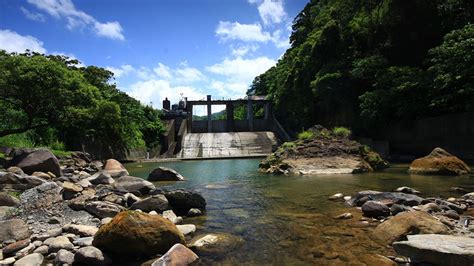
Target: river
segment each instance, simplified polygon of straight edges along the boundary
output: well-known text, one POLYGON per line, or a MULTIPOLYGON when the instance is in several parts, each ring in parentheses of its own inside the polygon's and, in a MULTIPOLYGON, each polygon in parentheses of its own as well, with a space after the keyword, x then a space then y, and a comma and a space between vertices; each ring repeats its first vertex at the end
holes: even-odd
POLYGON ((369 226, 360 222, 361 212, 356 209, 345 206, 342 201, 329 201, 328 196, 340 192, 346 195, 352 195, 361 190, 371 190, 390 191, 401 186, 409 186, 421 191, 423 197, 436 196, 445 197, 459 195, 449 191, 450 187, 459 186, 474 192, 474 176, 449 177, 445 176, 424 176, 407 174, 408 165, 394 165, 382 172, 353 175, 287 176, 271 176, 257 172, 258 159, 234 159, 230 160, 212 160, 147 163, 133 163, 125 165, 131 175, 145 178, 156 166, 163 166, 175 169, 187 178, 186 182, 164 182, 154 183, 158 187, 193 189, 202 194, 207 202, 207 209, 204 216, 185 219, 185 223, 195 224, 198 228, 196 235, 212 232, 227 232, 240 237, 244 240, 243 244, 233 251, 214 256, 201 256, 201 263, 206 264, 252 264, 297 265, 318 264, 343 265, 348 263, 361 264, 375 264, 373 254, 393 255, 393 251, 374 242, 370 238, 371 232, 377 223, 371 221, 369 226), (354 218, 347 220, 336 220, 332 217, 345 212, 354 213, 354 218))

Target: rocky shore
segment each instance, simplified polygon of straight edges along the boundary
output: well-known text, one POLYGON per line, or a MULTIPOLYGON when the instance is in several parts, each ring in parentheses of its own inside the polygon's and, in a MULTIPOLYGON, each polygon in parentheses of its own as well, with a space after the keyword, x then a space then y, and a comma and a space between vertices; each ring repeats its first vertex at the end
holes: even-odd
MULTIPOLYGON (((474 224, 470 224, 474 217, 474 192, 462 194, 464 190, 457 187, 450 188, 454 192, 458 192, 461 196, 444 199, 437 197, 423 197, 421 192, 409 187, 401 187, 391 192, 369 191, 360 191, 350 197, 339 193, 330 196, 329 200, 344 202, 347 206, 359 209, 363 215, 359 222, 374 226, 370 236, 374 241, 384 246, 391 246, 399 256, 387 256, 396 263, 410 263, 415 264, 419 263, 431 265, 474 265, 474 224)), ((342 220, 353 219, 353 213, 347 212, 333 218, 342 220)))
MULTIPOLYGON (((105 162, 93 161, 87 153, 74 152, 70 157, 58 159, 49 150, 35 150, 21 149, 11 151, 10 156, 5 161, 5 170, 0 169, 0 265, 85 265, 140 264, 148 260, 148 265, 184 265, 196 261, 199 253, 216 247, 216 243, 229 239, 218 234, 211 234, 196 236, 196 225, 185 223, 187 217, 202 215, 206 207, 206 201, 201 195, 193 191, 179 189, 175 190, 161 190, 152 183, 139 177, 130 176, 127 170, 118 161, 111 159, 105 162)), ((153 181, 166 180, 183 180, 183 177, 171 169, 156 169, 149 175, 153 181)))
POLYGON ((260 171, 272 174, 288 174, 290 173, 303 175, 326 174, 346 174, 368 172, 376 170, 380 170, 388 167, 388 163, 380 157, 380 155, 373 151, 368 147, 348 138, 348 136, 343 136, 335 134, 327 129, 320 126, 315 126, 308 130, 312 137, 285 143, 279 147, 277 151, 273 153, 259 163, 260 171))

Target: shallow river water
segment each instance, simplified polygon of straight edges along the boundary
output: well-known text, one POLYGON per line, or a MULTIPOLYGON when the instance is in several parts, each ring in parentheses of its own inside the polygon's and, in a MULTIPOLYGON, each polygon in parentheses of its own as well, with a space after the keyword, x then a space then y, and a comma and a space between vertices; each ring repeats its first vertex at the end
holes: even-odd
POLYGON ((434 196, 448 197, 456 194, 448 190, 453 186, 462 187, 474 192, 474 176, 455 177, 410 175, 406 173, 408 165, 394 165, 382 172, 353 175, 287 176, 272 176, 259 173, 257 169, 259 159, 233 159, 231 160, 212 160, 146 163, 134 163, 125 165, 131 175, 145 178, 156 166, 163 166, 175 169, 188 179, 184 182, 166 182, 154 183, 158 187, 181 188, 194 189, 203 195, 207 202, 207 209, 204 216, 185 219, 185 223, 194 223, 198 228, 196 235, 212 232, 225 232, 241 237, 244 241, 238 248, 224 254, 209 256, 201 256, 201 263, 206 264, 260 265, 264 264, 283 265, 306 265, 310 264, 327 265, 377 265, 373 254, 393 255, 393 251, 372 241, 370 237, 376 222, 367 227, 360 222, 361 212, 356 209, 345 206, 342 201, 328 201, 328 196, 340 192, 346 195, 352 195, 361 190, 371 190, 390 191, 401 186, 409 186, 421 191, 423 197, 434 196), (354 213, 354 218, 347 220, 336 220, 332 217, 345 212, 354 213))

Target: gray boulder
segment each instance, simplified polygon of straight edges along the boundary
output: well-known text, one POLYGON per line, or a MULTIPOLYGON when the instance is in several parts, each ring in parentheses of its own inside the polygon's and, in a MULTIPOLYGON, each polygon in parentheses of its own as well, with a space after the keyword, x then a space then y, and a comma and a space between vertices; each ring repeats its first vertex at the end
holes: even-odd
POLYGON ((132 193, 136 194, 135 193, 143 195, 147 195, 150 191, 155 189, 155 186, 150 182, 138 177, 128 176, 123 176, 116 179, 116 181, 115 186, 120 189, 122 189, 126 191, 132 193))
POLYGON ((111 203, 112 202, 100 201, 91 201, 93 202, 88 202, 85 206, 85 210, 91 214, 94 215, 99 218, 114 217, 116 214, 125 209, 125 208, 117 204, 111 203))
POLYGON ((56 265, 65 265, 63 264, 69 265, 73 264, 74 260, 74 254, 68 250, 62 249, 57 252, 57 253, 54 261, 56 265))
POLYGON ((44 258, 44 256, 38 253, 33 253, 28 255, 16 261, 13 265, 16 266, 38 266, 42 265, 44 258))
POLYGON ((103 184, 110 185, 115 183, 115 181, 108 172, 104 170, 96 173, 87 179, 89 182, 95 185, 103 184))
MULTIPOLYGON (((37 171, 42 172, 46 172, 44 173, 50 172, 57 176, 61 176, 61 171, 59 161, 50 151, 46 150, 37 150, 30 153, 20 160, 15 166, 21 168, 25 173, 30 174, 37 171)), ((15 160, 15 158, 12 159, 15 160)))
POLYGON ((1 242, 12 239, 18 240, 25 239, 29 237, 30 237, 31 233, 29 230, 28 226, 23 220, 19 219, 9 219, 11 220, 0 221, 0 242, 1 242))
POLYGON ((400 204, 408 206, 413 206, 420 205, 423 200, 424 199, 416 195, 399 192, 382 192, 376 191, 369 190, 365 191, 360 191, 353 197, 347 202, 353 206, 362 206, 366 202, 371 200, 374 201, 384 202, 385 203, 400 204))
POLYGON ((155 169, 149 174, 148 179, 150 181, 183 181, 184 177, 180 174, 174 170, 169 168, 163 167, 159 167, 155 169))
POLYGON ((76 252, 74 257, 75 265, 81 265, 100 266, 111 265, 112 263, 111 261, 102 251, 95 247, 91 246, 86 246, 88 247, 83 247, 81 248, 76 252))
POLYGON ((50 252, 56 252, 62 249, 70 250, 73 249, 74 246, 66 236, 56 236, 58 237, 50 238, 44 241, 44 244, 48 246, 50 252))
POLYGON ((167 198, 163 195, 155 195, 136 202, 131 205, 130 209, 134 210, 139 209, 145 212, 149 212, 154 211, 161 212, 167 209, 168 209, 169 206, 167 198))
POLYGON ((384 204, 379 202, 373 201, 368 201, 362 205, 362 211, 365 216, 370 217, 376 218, 381 217, 386 217, 390 215, 390 209, 384 204))
POLYGON ((412 261, 428 263, 436 265, 440 264, 450 266, 474 265, 474 239, 469 237, 434 234, 423 234, 421 235, 407 235, 407 241, 393 242, 393 246, 396 252, 404 256, 410 257, 412 261))
POLYGON ((0 188, 10 187, 18 190, 22 190, 29 189, 47 182, 45 179, 34 176, 22 175, 12 173, 8 172, 0 172, 0 188))
POLYGON ((62 197, 61 190, 63 189, 54 182, 48 182, 43 184, 27 190, 20 195, 20 202, 23 208, 26 210, 41 208, 51 206, 55 203, 62 201, 62 197))

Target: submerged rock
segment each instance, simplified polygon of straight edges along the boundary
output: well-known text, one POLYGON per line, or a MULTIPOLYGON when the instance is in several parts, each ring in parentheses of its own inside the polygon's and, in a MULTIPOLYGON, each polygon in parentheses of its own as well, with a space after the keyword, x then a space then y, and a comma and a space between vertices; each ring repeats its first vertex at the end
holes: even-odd
POLYGON ((396 252, 404 256, 410 257, 412 261, 428 263, 437 265, 437 264, 442 263, 442 265, 453 266, 474 265, 474 239, 469 237, 456 236, 433 234, 425 234, 423 235, 416 235, 408 236, 408 241, 395 242, 393 245, 396 252))
POLYGON ((363 212, 365 216, 375 218, 382 217, 386 217, 390 215, 390 209, 385 204, 375 201, 366 201, 362 206, 362 212, 363 212))
POLYGON ((378 242, 385 245, 389 245, 404 238, 406 236, 410 234, 428 234, 432 233, 439 234, 446 234, 450 231, 444 224, 432 216, 424 212, 418 211, 408 211, 395 216, 378 225, 373 232, 374 239, 378 242))
POLYGON ((148 179, 150 181, 183 181, 184 177, 180 174, 174 170, 169 168, 163 167, 159 167, 155 169, 149 174, 148 179))
POLYGON ((112 254, 118 257, 131 258, 144 258, 159 253, 163 254, 169 250, 173 245, 178 243, 185 244, 184 235, 179 231, 175 225, 168 220, 159 216, 151 215, 135 211, 123 211, 118 214, 107 224, 102 226, 96 234, 94 238, 93 245, 99 248, 108 254, 112 254))
POLYGON ((226 233, 216 233, 212 234, 208 234, 203 236, 197 237, 191 241, 189 246, 200 254, 223 254, 231 251, 236 249, 241 246, 244 242, 242 238, 226 233))
POLYGON ((415 206, 420 204, 424 199, 416 195, 403 193, 399 192, 383 192, 368 190, 364 191, 360 191, 353 197, 347 202, 353 206, 362 206, 366 202, 370 200, 393 204, 401 204, 409 206, 415 206))
POLYGON ((430 154, 424 157, 414 160, 411 164, 409 169, 409 173, 417 174, 446 175, 462 175, 470 173, 470 169, 467 164, 455 156, 440 148, 435 148, 430 154))

